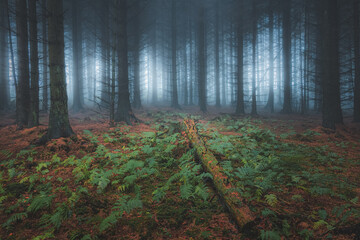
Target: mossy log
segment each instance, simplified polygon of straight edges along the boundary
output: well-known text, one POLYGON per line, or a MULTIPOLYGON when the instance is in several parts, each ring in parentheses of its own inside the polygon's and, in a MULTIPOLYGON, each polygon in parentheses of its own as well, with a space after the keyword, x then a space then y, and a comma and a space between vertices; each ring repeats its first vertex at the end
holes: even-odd
POLYGON ((218 162, 214 155, 209 151, 208 151, 204 142, 199 135, 195 124, 194 120, 190 119, 185 119, 183 122, 186 134, 195 150, 206 172, 210 173, 213 177, 212 181, 216 191, 224 204, 227 208, 231 216, 235 222, 237 226, 241 229, 248 223, 255 220, 255 216, 254 215, 249 208, 243 201, 243 199, 238 192, 234 190, 233 186, 227 181, 227 177, 221 172, 218 162))

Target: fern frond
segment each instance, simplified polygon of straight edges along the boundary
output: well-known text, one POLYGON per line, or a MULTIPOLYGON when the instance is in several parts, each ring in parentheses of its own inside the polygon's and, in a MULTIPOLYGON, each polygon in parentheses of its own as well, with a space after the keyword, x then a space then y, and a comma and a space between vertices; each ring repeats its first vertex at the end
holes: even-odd
POLYGON ((102 232, 106 230, 112 226, 113 225, 117 223, 118 219, 119 218, 121 217, 121 213, 117 211, 116 211, 114 212, 113 212, 100 223, 99 228, 100 232, 102 232))
POLYGON ((268 204, 273 207, 277 204, 278 201, 276 195, 272 194, 267 194, 269 195, 265 195, 265 199, 268 204))
POLYGON ((12 224, 25 219, 28 216, 26 212, 22 212, 20 213, 16 213, 14 214, 10 217, 9 218, 2 226, 7 229, 9 229, 10 228, 12 224))
POLYGON ((52 198, 53 200, 54 196, 48 195, 48 194, 44 192, 40 192, 40 195, 39 195, 33 199, 30 205, 27 209, 27 213, 28 212, 34 213, 41 209, 48 208, 51 206, 52 198))
POLYGON ((189 199, 192 195, 193 197, 194 187, 190 184, 185 184, 181 186, 180 185, 180 190, 181 198, 185 199, 189 199))

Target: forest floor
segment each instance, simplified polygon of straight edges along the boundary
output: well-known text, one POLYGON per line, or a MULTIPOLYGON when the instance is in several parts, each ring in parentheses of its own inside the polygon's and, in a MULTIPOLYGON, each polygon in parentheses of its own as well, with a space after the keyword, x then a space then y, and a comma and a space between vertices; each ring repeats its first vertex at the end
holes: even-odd
POLYGON ((129 126, 122 124, 110 128, 107 117, 90 111, 70 115, 70 121, 76 136, 49 141, 44 145, 36 145, 37 140, 46 132, 47 115, 41 114, 41 126, 22 130, 16 130, 14 115, 8 114, 0 117, 0 239, 316 239, 360 239, 360 126, 345 118, 345 124, 334 131, 322 128, 320 116, 282 115, 277 114, 254 117, 232 115, 230 110, 209 109, 209 114, 202 114, 193 108, 184 108, 179 111, 163 108, 146 108, 134 113, 143 121, 129 126), (236 205, 245 204, 255 217, 241 229, 237 227, 212 183, 213 176, 205 172, 181 122, 186 118, 194 119, 198 133, 206 147, 218 160, 218 168, 232 187, 242 198, 236 205))

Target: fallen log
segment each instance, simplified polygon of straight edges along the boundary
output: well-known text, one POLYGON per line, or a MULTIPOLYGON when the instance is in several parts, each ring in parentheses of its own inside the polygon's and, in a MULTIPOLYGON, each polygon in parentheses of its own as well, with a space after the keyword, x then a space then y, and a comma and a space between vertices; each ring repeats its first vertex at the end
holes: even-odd
POLYGON ((209 151, 208 151, 204 142, 199 135, 195 124, 194 120, 190 119, 185 119, 183 122, 186 134, 190 142, 195 149, 198 156, 206 172, 210 173, 213 177, 212 180, 216 191, 225 205, 236 224, 241 230, 244 226, 244 225, 255 220, 255 217, 247 205, 244 204, 243 199, 238 192, 234 191, 232 185, 228 183, 227 178, 221 171, 217 160, 213 154, 209 151))

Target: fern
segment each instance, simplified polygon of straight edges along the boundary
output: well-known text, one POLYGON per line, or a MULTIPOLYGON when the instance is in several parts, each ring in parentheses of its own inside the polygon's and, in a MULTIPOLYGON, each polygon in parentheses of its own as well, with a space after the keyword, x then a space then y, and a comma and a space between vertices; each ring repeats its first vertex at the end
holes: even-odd
POLYGON ((113 208, 113 212, 101 222, 99 228, 100 232, 102 232, 111 227, 111 226, 116 224, 119 218, 121 218, 124 212, 130 213, 133 210, 137 208, 142 208, 143 206, 142 202, 140 199, 136 198, 133 199, 129 199, 129 196, 124 196, 118 200, 113 208))
POLYGON ((262 240, 281 240, 281 237, 278 232, 274 231, 267 231, 261 230, 261 232, 260 236, 262 240))
POLYGON ((200 184, 195 187, 195 194, 201 198, 205 201, 208 199, 209 195, 207 187, 204 184, 200 184))
POLYGON ((276 218, 276 213, 273 211, 267 208, 263 209, 265 210, 262 210, 261 214, 263 215, 261 216, 267 217, 271 216, 275 216, 276 218))
POLYGON ((180 190, 181 198, 186 199, 188 199, 193 196, 194 188, 191 184, 185 184, 181 186, 180 185, 180 190))
POLYGON ((166 195, 166 193, 163 188, 157 188, 156 190, 152 192, 153 198, 152 196, 153 201, 160 202, 166 195))
POLYGON ((332 192, 330 188, 322 187, 318 186, 314 186, 310 188, 310 192, 315 195, 323 195, 330 194, 332 192))
POLYGON ((130 186, 134 184, 137 179, 137 176, 135 175, 128 175, 130 176, 126 176, 124 179, 124 183, 125 181, 126 185, 130 186))
POLYGON ((48 208, 51 206, 52 198, 53 200, 54 196, 49 195, 45 192, 41 191, 40 194, 33 199, 30 205, 27 209, 27 212, 34 213, 41 209, 48 208))
POLYGON ((113 171, 109 170, 110 171, 105 171, 102 169, 94 169, 91 174, 90 177, 90 182, 93 184, 98 186, 97 188, 97 192, 100 193, 104 191, 107 186, 110 182, 109 176, 110 177, 113 173, 113 171))
POLYGON ((67 205, 63 203, 62 205, 57 208, 54 214, 50 217, 49 222, 57 229, 59 229, 61 225, 64 220, 68 219, 70 211, 67 205))
POLYGON ((265 195, 265 199, 268 204, 273 207, 276 206, 276 205, 278 201, 276 195, 272 194, 267 194, 269 195, 265 195))
POLYGON ((22 212, 20 213, 16 213, 14 214, 10 217, 8 219, 2 226, 7 229, 11 229, 10 228, 12 224, 17 222, 20 221, 24 220, 28 216, 26 212, 22 212))

